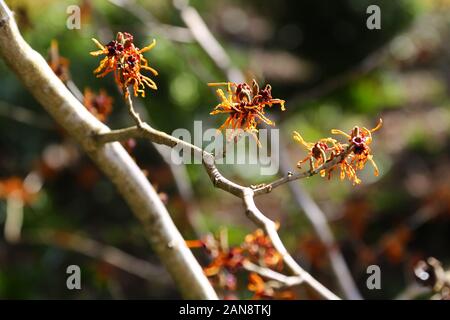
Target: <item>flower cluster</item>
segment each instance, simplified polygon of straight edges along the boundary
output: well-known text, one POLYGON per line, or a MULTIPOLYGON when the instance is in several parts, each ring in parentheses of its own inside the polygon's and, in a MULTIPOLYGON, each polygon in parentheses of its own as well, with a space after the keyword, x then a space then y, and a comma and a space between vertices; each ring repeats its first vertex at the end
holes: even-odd
POLYGON ((113 72, 115 80, 118 86, 128 95, 127 87, 132 86, 135 97, 139 94, 145 98, 145 86, 155 90, 157 89, 156 83, 148 77, 141 74, 141 70, 149 70, 154 76, 158 75, 157 71, 148 65, 148 61, 144 58, 143 53, 152 49, 156 43, 155 39, 149 46, 140 49, 134 45, 132 35, 128 33, 117 32, 116 40, 111 41, 104 46, 95 39, 92 39, 100 50, 91 52, 92 56, 106 55, 101 61, 99 66, 93 71, 99 77, 104 77, 109 73, 113 72))
MULTIPOLYGON (((225 231, 220 233, 218 237, 210 235, 201 240, 194 240, 186 241, 189 248, 205 248, 211 262, 204 268, 204 272, 215 286, 228 292, 237 290, 237 272, 245 270, 245 263, 253 263, 265 268, 281 270, 283 266, 282 257, 275 249, 270 240, 260 228, 251 234, 247 234, 242 245, 229 247, 225 231)), ((283 298, 283 295, 279 296, 279 292, 272 282, 265 281, 262 277, 253 272, 249 273, 249 282, 247 288, 254 293, 253 298, 283 298)))
POLYGON ((304 162, 309 161, 311 172, 319 170, 321 176, 331 178, 331 174, 336 168, 340 168, 340 176, 341 180, 347 178, 355 184, 362 183, 357 174, 357 170, 362 170, 368 161, 374 166, 374 174, 376 177, 379 173, 378 167, 373 159, 373 155, 369 146, 372 142, 372 133, 378 130, 382 125, 382 120, 380 119, 376 127, 372 129, 368 129, 364 127, 355 126, 348 134, 340 130, 335 129, 331 130, 331 134, 342 135, 348 139, 347 143, 342 143, 330 137, 321 139, 314 143, 306 142, 299 133, 294 131, 293 138, 309 151, 306 158, 298 162, 299 169, 304 162), (327 163, 340 158, 343 158, 327 168, 327 163))
POLYGON ((264 267, 273 268, 280 270, 283 268, 283 262, 282 257, 278 251, 274 248, 271 241, 264 233, 262 229, 257 229, 254 233, 246 235, 244 242, 241 247, 245 250, 247 258, 251 261, 264 267))
MULTIPOLYGON (((299 143, 307 149, 308 153, 306 157, 302 160, 298 161, 297 166, 299 168, 301 168, 302 164, 309 161, 311 170, 315 170, 327 162, 330 158, 335 156, 341 152, 343 148, 335 139, 329 138, 324 138, 314 143, 306 142, 303 138, 298 132, 294 131, 293 134, 293 139, 299 143)), ((321 170, 320 172, 323 177, 325 174, 325 170, 321 170)))
POLYGON ((100 121, 105 122, 109 115, 112 111, 112 106, 113 100, 104 90, 100 90, 98 94, 96 94, 87 87, 84 92, 84 96, 83 103, 86 108, 100 121))
POLYGON ((221 101, 210 114, 214 115, 223 113, 228 114, 228 117, 218 130, 230 128, 234 131, 230 138, 236 137, 236 130, 240 129, 251 134, 256 140, 260 146, 256 133, 258 132, 258 123, 263 122, 273 127, 275 123, 265 116, 265 106, 271 107, 274 104, 279 104, 283 112, 285 109, 284 105, 285 101, 280 99, 276 99, 272 97, 272 88, 268 83, 262 90, 254 79, 253 80, 251 85, 244 83, 237 84, 232 82, 218 83, 208 83, 209 86, 227 86, 227 94, 220 88, 216 92, 221 101))
POLYGON ((203 270, 205 274, 216 287, 220 288, 227 293, 234 292, 237 288, 237 279, 234 274, 242 267, 244 259, 243 250, 239 247, 234 247, 230 248, 224 232, 221 232, 219 237, 215 237, 211 235, 208 235, 201 240, 190 240, 186 241, 187 246, 191 248, 204 248, 206 251, 211 261, 203 270))

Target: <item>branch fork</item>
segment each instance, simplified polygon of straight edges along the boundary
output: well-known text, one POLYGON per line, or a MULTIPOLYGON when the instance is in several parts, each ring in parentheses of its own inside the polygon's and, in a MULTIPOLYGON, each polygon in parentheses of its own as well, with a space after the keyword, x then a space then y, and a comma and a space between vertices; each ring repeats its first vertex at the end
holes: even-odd
MULTIPOLYGON (((246 215, 254 224, 263 229, 267 236, 271 239, 272 243, 281 256, 285 264, 293 275, 291 276, 286 276, 269 269, 264 271, 264 275, 270 278, 275 277, 283 280, 280 282, 287 286, 300 284, 304 282, 310 286, 324 298, 331 300, 335 300, 339 299, 337 296, 316 280, 299 265, 288 252, 280 238, 277 231, 278 225, 273 221, 264 215, 257 207, 254 201, 254 196, 271 192, 274 188, 291 181, 311 176, 318 173, 322 170, 333 166, 345 157, 337 157, 314 170, 296 174, 290 173, 285 177, 268 184, 262 185, 255 188, 240 185, 228 179, 221 174, 215 163, 216 159, 214 155, 205 151, 201 148, 190 143, 176 138, 155 129, 146 123, 141 121, 138 115, 134 110, 132 101, 128 94, 126 101, 129 110, 136 122, 136 126, 115 130, 109 132, 96 134, 94 138, 99 144, 104 144, 116 141, 120 141, 132 138, 146 138, 153 142, 172 147, 180 145, 188 148, 202 158, 203 165, 214 187, 221 189, 242 199, 246 215)), ((255 269, 255 265, 250 268, 255 269)))

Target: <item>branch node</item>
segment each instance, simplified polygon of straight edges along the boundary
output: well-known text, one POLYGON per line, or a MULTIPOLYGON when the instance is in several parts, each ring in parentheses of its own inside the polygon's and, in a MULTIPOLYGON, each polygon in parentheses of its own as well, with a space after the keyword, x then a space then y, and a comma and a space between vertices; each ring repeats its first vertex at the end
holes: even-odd
POLYGON ((167 246, 169 249, 173 249, 175 246, 175 241, 170 241, 167 245, 167 246))
POLYGON ((5 24, 6 26, 6 24, 9 19, 8 15, 7 17, 0 19, 0 28, 2 28, 5 24))
POLYGON ((0 22, 0 28, 4 27, 7 23, 13 16, 13 13, 3 1, 4 0, 0 0, 0 7, 3 14, 3 17, 1 17, 0 22))

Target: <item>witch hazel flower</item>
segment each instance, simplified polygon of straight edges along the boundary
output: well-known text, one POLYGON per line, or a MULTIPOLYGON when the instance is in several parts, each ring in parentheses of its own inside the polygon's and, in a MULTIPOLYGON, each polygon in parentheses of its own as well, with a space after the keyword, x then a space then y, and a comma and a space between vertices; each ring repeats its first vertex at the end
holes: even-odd
POLYGON ((379 170, 374 160, 370 145, 373 141, 372 137, 372 133, 380 129, 382 125, 382 120, 380 119, 376 127, 372 129, 356 126, 348 133, 337 129, 332 129, 331 133, 337 135, 341 135, 348 139, 346 143, 342 143, 331 137, 323 138, 314 143, 312 142, 306 142, 298 132, 294 131, 293 135, 293 139, 302 145, 308 152, 307 157, 299 161, 297 165, 300 168, 304 162, 310 161, 310 172, 318 170, 321 176, 331 178, 332 172, 336 169, 340 169, 340 180, 347 178, 355 184, 360 184, 361 182, 357 175, 357 171, 363 170, 368 161, 374 168, 374 175, 379 176, 379 170), (329 165, 332 161, 336 161, 333 165, 329 165), (337 163, 336 158, 341 158, 337 163))
POLYGON ((97 40, 93 38, 94 43, 98 46, 100 50, 89 53, 94 56, 106 55, 101 61, 99 65, 94 71, 97 77, 105 77, 108 73, 113 73, 115 81, 119 87, 123 90, 126 96, 128 95, 128 86, 132 86, 134 95, 145 97, 145 88, 148 87, 154 90, 158 89, 156 83, 150 78, 142 74, 143 69, 148 71, 156 77, 159 73, 153 68, 149 66, 148 61, 144 58, 143 53, 152 49, 157 44, 154 39, 150 45, 140 49, 133 43, 133 36, 125 32, 118 32, 115 40, 110 41, 108 44, 104 45, 97 40))

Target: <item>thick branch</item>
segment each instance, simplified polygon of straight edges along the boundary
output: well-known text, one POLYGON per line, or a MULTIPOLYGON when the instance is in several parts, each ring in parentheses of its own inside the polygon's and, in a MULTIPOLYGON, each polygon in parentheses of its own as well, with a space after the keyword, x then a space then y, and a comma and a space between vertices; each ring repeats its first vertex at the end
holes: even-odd
POLYGON ((254 191, 250 188, 239 185, 227 179, 220 173, 215 164, 214 156, 187 142, 178 139, 152 128, 148 124, 143 123, 141 128, 133 127, 121 129, 98 135, 95 140, 103 143, 131 138, 141 137, 146 138, 152 141, 170 146, 181 145, 192 150, 203 157, 205 169, 209 176, 215 187, 219 188, 235 195, 243 199, 248 217, 258 226, 262 228, 271 240, 275 248, 282 256, 285 263, 294 275, 301 277, 301 279, 312 287, 325 298, 334 300, 339 298, 322 285, 301 267, 297 263, 287 251, 277 232, 277 227, 275 223, 264 215, 256 206, 254 202, 254 191))
POLYGON ((339 298, 316 280, 299 265, 297 263, 288 252, 281 240, 277 232, 277 225, 263 214, 256 206, 254 202, 254 190, 249 187, 244 187, 229 180, 220 173, 215 164, 215 159, 213 155, 204 151, 198 147, 182 140, 175 138, 160 131, 154 129, 144 122, 141 127, 133 127, 116 130, 110 132, 97 135, 95 139, 99 143, 105 143, 114 141, 140 137, 149 139, 151 141, 163 144, 172 147, 178 145, 185 147, 202 157, 205 168, 214 186, 230 193, 242 199, 245 207, 247 216, 258 226, 263 229, 271 240, 275 248, 281 255, 285 264, 298 279, 298 281, 303 281, 312 287, 324 298, 334 300, 339 298))
POLYGON ((284 262, 293 274, 297 276, 310 286, 324 298, 330 300, 339 300, 339 298, 314 278, 298 264, 288 252, 280 238, 277 232, 277 225, 263 214, 256 206, 254 200, 254 191, 250 188, 246 188, 244 191, 244 195, 243 199, 247 214, 251 220, 255 222, 259 227, 263 229, 270 239, 274 247, 282 257, 284 262))
POLYGON ((155 191, 142 172, 125 150, 119 143, 112 143, 100 147, 92 138, 92 133, 108 132, 109 128, 97 120, 80 103, 54 74, 44 59, 27 44, 21 36, 6 4, 0 0, 0 54, 9 66, 17 75, 23 83, 39 102, 69 134, 78 142, 97 165, 113 183, 124 198, 136 216, 145 227, 146 234, 156 252, 186 298, 209 299, 216 299, 217 296, 197 261, 185 244, 184 240, 171 219, 169 214, 155 191))
MULTIPOLYGON (((295 200, 305 211, 306 216, 310 219, 320 238, 328 247, 331 262, 339 283, 348 297, 352 299, 360 299, 360 295, 349 272, 342 255, 334 244, 333 236, 325 219, 324 216, 320 210, 307 210, 312 207, 300 201, 299 195, 303 195, 302 199, 309 198, 309 204, 313 203, 317 209, 318 207, 306 193, 301 191, 299 184, 289 184, 289 188, 295 200)), ((180 11, 182 19, 194 35, 195 39, 216 64, 228 77, 229 81, 239 82, 243 81, 244 76, 239 69, 234 68, 226 52, 212 34, 203 20, 196 10, 188 5, 188 1, 178 1, 174 0, 174 4, 180 11), (213 53, 218 52, 218 54, 213 53)), ((281 173, 288 174, 288 166, 283 164, 287 161, 282 159, 281 168, 281 173)), ((287 151, 283 144, 281 144, 281 154, 287 156, 287 151)), ((270 192, 273 186, 269 186, 265 191, 270 192)))

